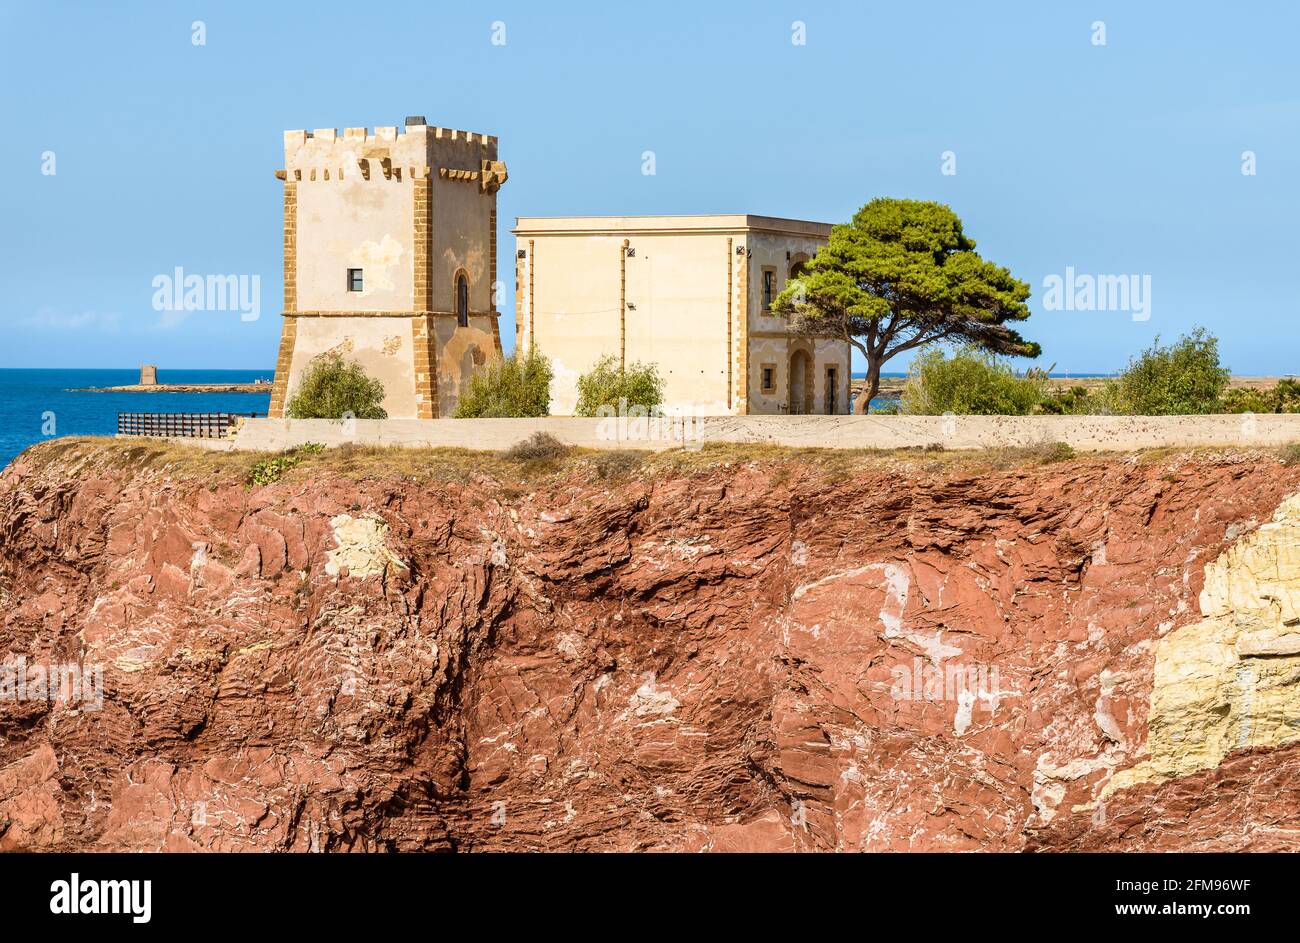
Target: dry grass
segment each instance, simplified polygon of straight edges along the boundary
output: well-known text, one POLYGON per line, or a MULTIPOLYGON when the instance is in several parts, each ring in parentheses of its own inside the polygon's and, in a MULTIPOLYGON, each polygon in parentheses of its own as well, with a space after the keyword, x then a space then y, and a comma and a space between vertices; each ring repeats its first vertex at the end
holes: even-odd
MULTIPOLYGON (((311 454, 299 452, 300 462, 284 470, 278 480, 291 484, 329 475, 346 479, 400 478, 436 482, 466 482, 479 475, 503 483, 531 484, 573 473, 599 482, 638 477, 685 475, 744 464, 787 466, 772 470, 773 478, 788 477, 791 466, 803 465, 827 481, 841 480, 861 471, 889 471, 899 474, 966 474, 1059 462, 1164 461, 1175 455, 1212 459, 1237 450, 1163 449, 1135 453, 1096 453, 1077 457, 1063 442, 1027 448, 946 451, 927 447, 887 450, 792 448, 761 444, 713 443, 696 450, 647 451, 546 448, 543 456, 530 446, 517 454, 452 448, 421 449, 348 445, 311 454)), ((159 471, 176 478, 196 479, 211 488, 226 484, 247 485, 254 468, 281 453, 217 451, 166 441, 145 441, 95 437, 67 437, 38 444, 25 453, 25 460, 39 468, 56 464, 72 471, 130 469, 159 471)), ((1286 464, 1300 461, 1300 445, 1270 451, 1286 464)))

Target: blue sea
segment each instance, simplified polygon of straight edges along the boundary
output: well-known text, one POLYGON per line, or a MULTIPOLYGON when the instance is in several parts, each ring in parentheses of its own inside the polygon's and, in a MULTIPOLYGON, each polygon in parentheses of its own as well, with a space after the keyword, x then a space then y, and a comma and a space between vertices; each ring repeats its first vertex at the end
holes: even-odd
MULTIPOLYGON (((119 393, 71 392, 76 389, 134 384, 139 381, 139 369, 0 369, 0 404, 6 420, 0 424, 0 469, 31 444, 55 436, 116 434, 118 412, 240 412, 265 414, 269 405, 270 393, 119 393)), ((174 370, 158 369, 158 383, 248 383, 258 379, 273 379, 274 370, 174 370)))

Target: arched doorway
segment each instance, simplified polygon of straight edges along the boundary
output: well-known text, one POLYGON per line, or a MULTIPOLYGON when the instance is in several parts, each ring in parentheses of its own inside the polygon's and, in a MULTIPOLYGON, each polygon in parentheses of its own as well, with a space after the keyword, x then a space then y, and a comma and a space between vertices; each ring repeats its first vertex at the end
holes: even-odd
POLYGON ((796 349, 790 354, 789 371, 789 387, 788 410, 790 414, 811 414, 814 408, 814 389, 813 358, 807 349, 796 349))
POLYGON ((793 255, 790 261, 788 273, 788 278, 791 279, 799 278, 805 273, 810 257, 805 253, 800 252, 793 255))

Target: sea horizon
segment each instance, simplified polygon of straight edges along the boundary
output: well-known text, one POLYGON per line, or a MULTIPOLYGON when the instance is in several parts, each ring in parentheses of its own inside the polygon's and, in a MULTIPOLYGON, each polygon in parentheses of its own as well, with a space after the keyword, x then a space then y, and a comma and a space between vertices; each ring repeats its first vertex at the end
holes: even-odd
MULTIPOLYGON (((139 366, 128 368, 48 368, 36 367, 0 368, 0 399, 7 404, 9 421, 0 428, 0 470, 6 467, 24 449, 46 439, 72 435, 111 436, 116 434, 118 412, 233 412, 266 414, 270 399, 269 392, 239 393, 92 392, 86 388, 130 385, 139 381, 139 366)), ((273 378, 274 368, 248 370, 230 369, 171 369, 158 370, 159 383, 193 384, 202 383, 244 383, 273 378)))

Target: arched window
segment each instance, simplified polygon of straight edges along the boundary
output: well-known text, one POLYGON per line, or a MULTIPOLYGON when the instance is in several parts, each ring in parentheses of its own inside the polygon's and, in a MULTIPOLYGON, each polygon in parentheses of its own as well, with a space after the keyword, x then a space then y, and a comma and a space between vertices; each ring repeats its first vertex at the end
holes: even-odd
POLYGON ((456 288, 456 308, 458 327, 468 327, 468 286, 466 276, 462 273, 457 275, 456 288))

